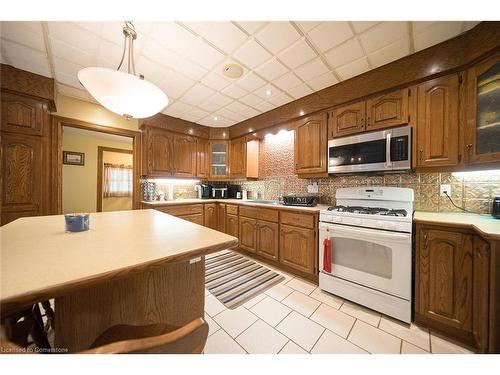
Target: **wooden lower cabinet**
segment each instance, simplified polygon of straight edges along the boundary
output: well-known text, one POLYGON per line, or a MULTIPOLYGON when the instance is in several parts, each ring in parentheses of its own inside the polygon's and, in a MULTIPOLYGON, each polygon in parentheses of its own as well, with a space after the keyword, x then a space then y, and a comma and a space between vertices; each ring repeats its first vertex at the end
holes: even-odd
POLYGON ((217 203, 206 203, 204 206, 204 226, 217 230, 218 228, 218 224, 217 215, 218 217, 217 208, 217 203))
POLYGON ((282 224, 281 223, 280 231, 279 259, 281 263, 297 270, 308 273, 315 273, 316 267, 316 231, 312 229, 303 228, 282 224))
POLYGON ((416 322, 437 330, 481 351, 486 351, 488 343, 489 269, 489 243, 477 235, 457 229, 417 225, 416 278, 416 287, 415 318, 416 322))
POLYGON ((256 250, 258 254, 264 257, 269 258, 276 261, 278 260, 279 242, 279 227, 278 223, 264 221, 258 220, 256 230, 257 231, 256 238, 256 250))
POLYGON ((226 215, 226 205, 223 203, 217 203, 217 227, 218 231, 222 232, 226 232, 226 219, 225 221, 226 215))
POLYGON ((195 223, 200 225, 204 225, 204 223, 203 214, 192 214, 194 215, 180 216, 179 217, 179 218, 195 223))
POLYGON ((256 230, 257 220, 252 218, 240 217, 239 220, 239 230, 240 248, 248 251, 254 253, 256 252, 256 230))
POLYGON ((239 219, 238 215, 228 214, 227 213, 226 218, 225 232, 229 235, 239 238, 239 219))

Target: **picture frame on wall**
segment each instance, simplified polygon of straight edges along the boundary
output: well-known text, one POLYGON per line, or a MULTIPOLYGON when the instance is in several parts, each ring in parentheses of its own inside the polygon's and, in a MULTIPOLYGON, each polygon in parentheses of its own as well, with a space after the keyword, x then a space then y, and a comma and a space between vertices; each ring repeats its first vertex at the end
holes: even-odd
POLYGON ((85 164, 85 154, 81 152, 67 151, 63 151, 63 164, 69 165, 84 166, 85 164))

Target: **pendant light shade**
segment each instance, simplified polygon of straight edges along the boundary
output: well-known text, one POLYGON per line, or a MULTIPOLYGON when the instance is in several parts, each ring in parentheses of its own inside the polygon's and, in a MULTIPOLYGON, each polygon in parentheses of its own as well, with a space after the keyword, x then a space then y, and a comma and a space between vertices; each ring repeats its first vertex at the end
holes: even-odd
POLYGON ((168 99, 163 91, 153 84, 135 75, 107 68, 95 67, 83 68, 78 73, 78 78, 82 84, 97 101, 106 108, 115 113, 130 118, 142 118, 149 117, 159 112, 168 105, 168 99))
POLYGON ((103 106, 114 113, 125 116, 127 119, 134 118, 142 118, 149 117, 159 112, 168 105, 168 99, 165 93, 159 88, 150 82, 146 81, 142 75, 138 76, 135 73, 135 67, 133 49, 133 42, 138 37, 131 21, 126 21, 123 29, 123 33, 125 37, 124 42, 122 58, 116 70, 100 67, 91 67, 82 69, 78 73, 78 78, 81 83, 96 100, 103 106), (127 54, 128 72, 119 71, 127 54))

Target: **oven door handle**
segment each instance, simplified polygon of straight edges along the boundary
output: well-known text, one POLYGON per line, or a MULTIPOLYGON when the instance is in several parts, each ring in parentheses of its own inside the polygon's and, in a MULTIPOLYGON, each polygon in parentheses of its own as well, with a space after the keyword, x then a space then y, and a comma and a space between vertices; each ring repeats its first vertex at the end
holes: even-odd
POLYGON ((392 167, 391 154, 391 138, 392 134, 389 130, 386 135, 386 161, 385 166, 388 167, 392 167))
MULTIPOLYGON (((405 240, 412 237, 410 233, 405 233, 389 232, 373 229, 364 228, 348 227, 341 225, 329 224, 328 228, 331 232, 330 237, 342 237, 355 235, 361 239, 372 238, 394 240, 405 240)), ((320 228, 324 228, 322 225, 320 228)))

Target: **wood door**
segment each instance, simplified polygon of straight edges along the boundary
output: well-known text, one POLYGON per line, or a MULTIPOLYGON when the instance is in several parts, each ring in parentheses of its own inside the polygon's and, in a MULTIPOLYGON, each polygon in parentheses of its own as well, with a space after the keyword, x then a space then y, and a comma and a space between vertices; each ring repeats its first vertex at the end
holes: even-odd
POLYGON ((197 153, 196 158, 197 156, 196 167, 196 176, 199 178, 209 178, 208 152, 209 152, 208 140, 198 138, 196 141, 197 153))
POLYGON ((311 174, 326 173, 327 169, 327 117, 326 113, 313 116, 307 117, 298 121, 295 126, 295 147, 294 151, 295 165, 295 172, 298 174, 311 174))
POLYGON ((226 217, 226 233, 237 238, 239 238, 239 219, 237 215, 227 214, 226 217))
POLYGON ((183 216, 179 216, 179 218, 195 223, 200 225, 204 225, 204 223, 203 214, 199 213, 201 214, 195 214, 183 216))
POLYGON ((366 130, 369 131, 402 125, 406 124, 410 121, 408 111, 408 101, 409 89, 404 89, 367 99, 366 110, 366 130))
POLYGON ((270 259, 278 261, 279 243, 279 230, 278 223, 275 223, 259 220, 257 224, 257 244, 256 248, 257 254, 270 259))
POLYGON ((23 96, 10 93, 2 92, 2 105, 1 130, 29 135, 43 135, 43 128, 48 121, 48 105, 38 100, 23 96))
POLYGON ((246 147, 247 149, 246 137, 242 137, 230 141, 229 160, 229 174, 230 178, 246 178, 246 172, 247 156, 246 147))
POLYGON ((2 215, 1 224, 3 225, 20 217, 33 216, 44 214, 42 208, 42 196, 43 178, 42 173, 43 155, 42 138, 37 136, 32 136, 3 132, 2 134, 1 151, 2 183, 1 201, 2 215))
POLYGON ((437 78, 419 85, 417 89, 417 144, 418 154, 417 167, 453 166, 458 164, 458 137, 459 127, 458 123, 459 103, 458 99, 459 85, 458 74, 437 78))
POLYGON ((196 141, 194 137, 180 134, 175 134, 174 137, 173 147, 174 153, 174 160, 173 173, 174 177, 187 177, 187 178, 196 176, 196 141))
POLYGON ((279 256, 280 262, 288 266, 310 274, 314 274, 316 269, 315 264, 316 241, 315 230, 310 229, 281 224, 280 229, 280 233, 279 256))
POLYGON ((365 124, 366 102, 364 101, 359 102, 339 107, 330 112, 330 117, 328 127, 328 138, 331 139, 363 132, 365 129, 365 124))
POLYGON ((170 177, 173 173, 173 134, 165 130, 148 128, 144 136, 145 142, 143 149, 143 169, 142 173, 146 175, 160 177, 170 177))
POLYGON ((226 231, 226 219, 225 221, 226 215, 226 205, 223 203, 218 203, 217 206, 217 214, 218 230, 225 233, 226 231))
POLYGON ((215 203, 206 203, 204 206, 204 226, 217 230, 218 229, 217 222, 217 204, 215 203))
POLYGON ((416 279, 416 313, 420 314, 428 321, 438 323, 441 329, 450 329, 452 333, 462 335, 472 333, 472 307, 473 261, 472 236, 458 231, 452 231, 424 228, 417 232, 418 237, 416 279))
POLYGON ((465 162, 467 164, 500 163, 500 110, 499 106, 500 98, 500 52, 496 55, 476 65, 467 71, 466 104, 466 123, 464 148, 465 162))
POLYGON ((256 250, 256 228, 257 220, 252 218, 240 217, 239 220, 239 230, 240 248, 244 249, 255 254, 256 250))
POLYGON ((479 236, 473 236, 472 244, 473 250, 473 335, 476 346, 481 352, 485 352, 488 347, 489 310, 490 264, 490 244, 479 236))

